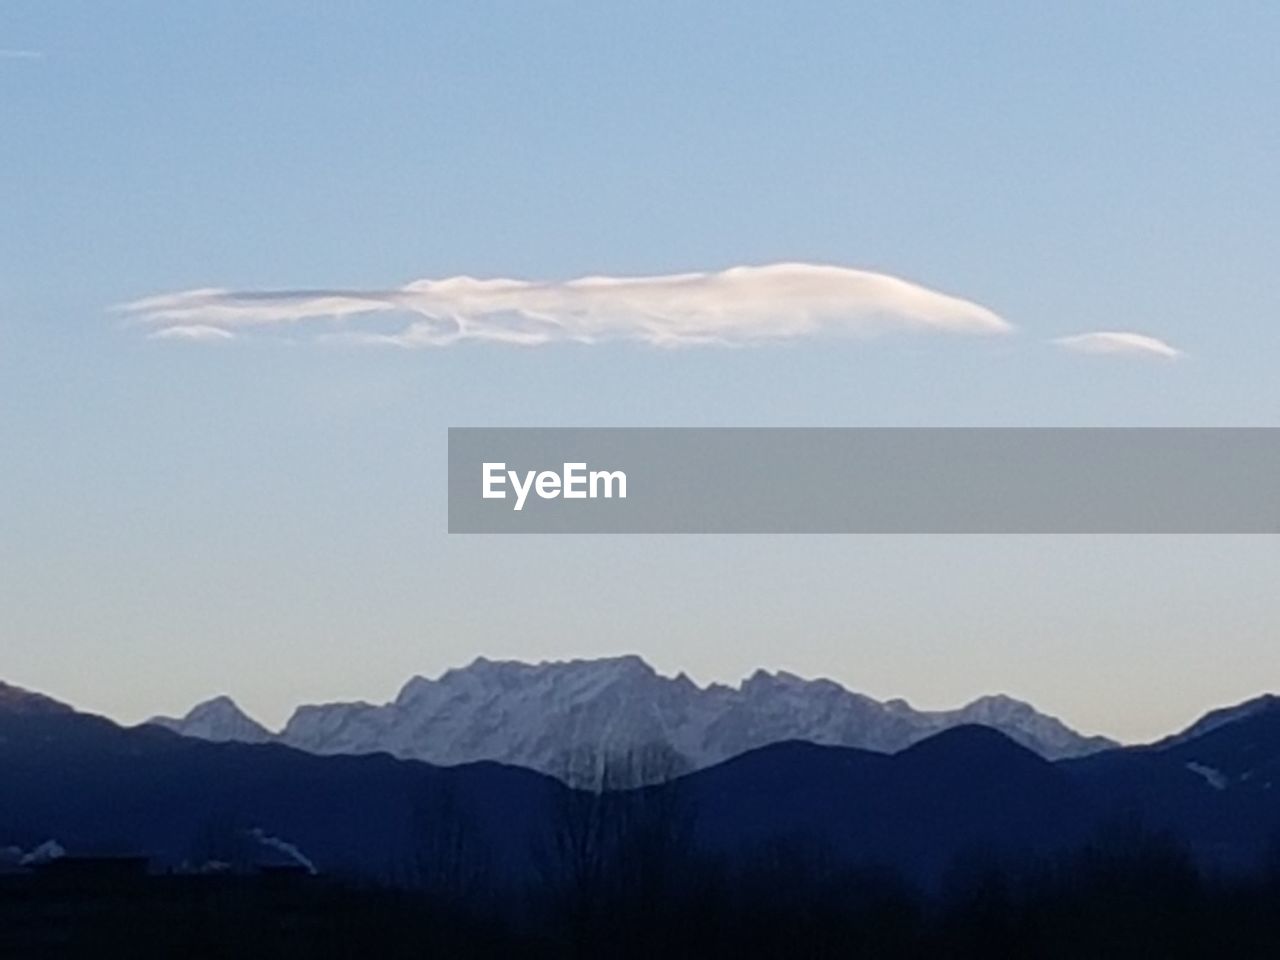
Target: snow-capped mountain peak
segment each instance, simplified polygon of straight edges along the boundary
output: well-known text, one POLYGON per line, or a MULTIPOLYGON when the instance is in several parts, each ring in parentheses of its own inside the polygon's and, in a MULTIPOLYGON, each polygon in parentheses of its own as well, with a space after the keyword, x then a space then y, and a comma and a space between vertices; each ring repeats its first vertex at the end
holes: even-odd
MULTIPOLYGON (((705 767, 760 746, 790 739, 895 752, 951 726, 975 723, 995 727, 1022 744, 1050 758, 1082 755, 1113 745, 1103 738, 1084 737, 1025 703, 1003 695, 984 697, 954 711, 920 711, 901 699, 883 703, 827 679, 808 679, 789 672, 757 670, 735 686, 719 683, 700 686, 684 674, 666 677, 638 656, 532 663, 481 658, 432 678, 417 675, 404 684, 395 699, 383 704, 358 702, 300 706, 275 739, 301 749, 323 754, 384 752, 445 765, 491 759, 565 776, 567 763, 585 749, 619 755, 651 755, 657 747, 674 771, 705 767)), ((201 705, 180 720, 160 718, 157 722, 190 736, 258 741, 274 736, 242 713, 229 698, 221 697, 201 705)))
POLYGON ((1057 718, 1040 712, 1030 704, 1006 694, 996 694, 979 697, 956 711, 944 713, 949 723, 974 723, 999 729, 1020 744, 1051 758, 1077 756, 1099 751, 1114 746, 1114 742, 1102 737, 1085 737, 1073 730, 1057 718))
POLYGON ((182 718, 156 717, 147 722, 155 725, 162 726, 184 735, 217 742, 227 742, 232 741, 254 743, 266 742, 274 738, 272 733, 247 715, 229 696, 221 695, 196 705, 182 718))

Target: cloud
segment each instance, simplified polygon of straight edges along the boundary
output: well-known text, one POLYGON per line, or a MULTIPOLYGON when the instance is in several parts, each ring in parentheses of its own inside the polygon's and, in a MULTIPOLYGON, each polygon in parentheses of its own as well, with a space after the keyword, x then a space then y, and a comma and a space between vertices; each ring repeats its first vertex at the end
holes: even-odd
POLYGON ((43 60, 45 55, 43 51, 30 49, 0 48, 0 61, 34 61, 43 60))
POLYGON ((762 266, 738 266, 723 271, 640 277, 589 276, 562 282, 462 277, 420 280, 390 290, 311 290, 239 291, 206 288, 144 298, 117 308, 139 322, 159 327, 152 337, 212 340, 216 335, 288 326, 301 335, 420 348, 475 341, 522 345, 635 341, 657 345, 736 344, 838 335, 866 335, 899 330, 972 335, 1008 333, 1013 327, 987 307, 884 274, 833 266, 785 263, 762 266))
POLYGON ((1158 338, 1133 332, 1109 331, 1099 331, 1058 338, 1052 341, 1055 345, 1074 352, 1087 354, 1129 356, 1171 360, 1184 356, 1183 352, 1158 338))
POLYGON ((169 326, 157 329, 148 335, 148 339, 165 340, 181 340, 197 342, 222 341, 234 339, 236 334, 228 330, 215 326, 198 324, 169 326))

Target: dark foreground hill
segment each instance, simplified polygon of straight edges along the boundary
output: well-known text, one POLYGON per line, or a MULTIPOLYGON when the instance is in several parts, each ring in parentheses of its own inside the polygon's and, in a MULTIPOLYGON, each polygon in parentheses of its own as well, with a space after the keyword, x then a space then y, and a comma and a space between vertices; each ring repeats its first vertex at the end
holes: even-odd
POLYGON ((503 881, 531 870, 531 839, 547 819, 554 795, 565 789, 547 776, 489 763, 446 769, 377 755, 323 758, 276 745, 217 744, 182 737, 157 727, 122 728, 99 717, 70 712, 30 713, 0 711, 0 844, 26 849, 50 839, 69 852, 87 855, 144 855, 164 867, 290 856, 323 872, 396 880, 414 867, 414 857, 437 822, 455 831, 464 814, 469 841, 478 850, 500 852, 487 867, 503 881))
POLYGON ((987 727, 956 727, 893 756, 795 743, 765 748, 689 778, 686 786, 699 813, 700 838, 722 852, 764 847, 784 840, 838 863, 891 869, 919 881, 936 881, 958 857, 980 856, 992 862, 1019 861, 1065 850, 1084 842, 1103 813, 1068 773, 987 727))

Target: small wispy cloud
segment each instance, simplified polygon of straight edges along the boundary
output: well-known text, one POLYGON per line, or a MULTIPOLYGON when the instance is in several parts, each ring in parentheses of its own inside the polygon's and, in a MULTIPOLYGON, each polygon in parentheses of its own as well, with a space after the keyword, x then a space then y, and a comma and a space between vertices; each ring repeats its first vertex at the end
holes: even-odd
POLYGON ((1183 352, 1163 340, 1152 336, 1126 331, 1098 331, 1057 338, 1051 342, 1064 349, 1083 354, 1126 356, 1170 360, 1184 356, 1183 352))
POLYGON ((591 276, 565 281, 458 278, 420 280, 388 290, 325 289, 248 291, 205 288, 144 298, 116 309, 155 329, 151 336, 166 339, 210 340, 287 325, 299 335, 414 348, 441 347, 468 341, 523 345, 635 341, 657 345, 734 344, 841 335, 862 336, 901 330, 966 335, 1010 333, 1013 326, 985 306, 885 274, 829 265, 786 263, 761 266, 739 266, 721 271, 638 277, 591 276))
POLYGON ((33 49, 7 48, 0 48, 0 61, 37 61, 42 60, 46 57, 44 51, 33 49))
POLYGON ((193 324, 166 327, 155 330, 148 335, 148 339, 161 340, 182 340, 194 342, 200 342, 223 341, 235 339, 235 334, 229 330, 209 325, 193 324))

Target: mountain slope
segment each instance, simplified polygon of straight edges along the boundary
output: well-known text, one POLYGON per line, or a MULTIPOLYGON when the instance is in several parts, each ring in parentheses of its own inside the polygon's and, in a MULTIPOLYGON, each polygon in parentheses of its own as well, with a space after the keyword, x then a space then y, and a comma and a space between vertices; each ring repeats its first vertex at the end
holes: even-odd
POLYGON ((442 769, 383 756, 321 757, 274 744, 213 743, 176 735, 153 724, 124 729, 103 718, 71 712, 36 714, 0 710, 0 848, 32 849, 50 841, 76 855, 145 855, 162 866, 233 860, 249 844, 251 861, 259 863, 270 850, 293 849, 324 873, 349 872, 385 880, 408 880, 422 849, 442 844, 432 825, 447 817, 477 859, 492 860, 499 882, 527 881, 536 835, 557 792, 565 789, 552 779, 525 770, 488 764, 442 769))
POLYGON ((775 744, 688 777, 683 785, 701 811, 714 810, 714 816, 699 818, 699 830, 705 841, 723 855, 760 855, 781 842, 799 854, 843 864, 891 868, 923 882, 936 883, 957 859, 972 854, 990 862, 1017 862, 1075 847, 1087 840, 1099 819, 1099 809, 1066 772, 988 727, 964 726, 949 729, 894 755, 798 743, 775 744))
POLYGON ((186 736, 217 742, 265 743, 273 739, 273 734, 248 716, 228 696, 220 696, 197 705, 181 718, 159 716, 148 721, 186 736))
POLYGON ((49 697, 0 681, 0 713, 17 714, 62 714, 74 712, 71 707, 49 697))
MULTIPOLYGON (((851 691, 830 680, 807 680, 787 673, 758 671, 736 687, 718 684, 701 687, 682 674, 674 678, 663 677, 637 656, 531 664, 478 659, 466 668, 450 670, 436 679, 413 677, 390 704, 342 703, 299 707, 276 739, 283 743, 321 754, 388 752, 395 756, 443 764, 496 760, 563 776, 568 756, 581 747, 619 753, 665 748, 673 771, 704 768, 761 746, 791 740, 892 752, 957 725, 982 724, 1001 731, 1018 743, 1050 759, 1083 755, 1115 745, 1104 738, 1083 736, 1026 704, 1004 696, 985 697, 955 711, 917 711, 901 699, 884 703, 851 691)), ((202 715, 156 721, 186 735, 217 739, 261 739, 262 730, 227 701, 222 705, 216 725, 202 715)))
POLYGON ((1235 707, 1212 712, 1183 733, 1150 745, 1118 749, 1062 762, 1061 766, 1096 799, 1125 818, 1136 819, 1150 829, 1167 831, 1212 861, 1227 867, 1250 868, 1280 850, 1280 712, 1280 698, 1266 697, 1235 707))
POLYGON ((1160 741, 1160 746, 1171 746, 1194 739, 1218 729, 1255 716, 1280 709, 1280 698, 1273 694, 1265 694, 1233 706, 1224 707, 1211 711, 1183 731, 1160 741))

